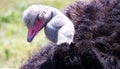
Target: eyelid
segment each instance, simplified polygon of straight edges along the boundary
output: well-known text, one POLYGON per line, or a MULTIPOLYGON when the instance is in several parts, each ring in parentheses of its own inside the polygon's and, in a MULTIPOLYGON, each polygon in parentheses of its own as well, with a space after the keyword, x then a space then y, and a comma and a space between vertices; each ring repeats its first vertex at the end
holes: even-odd
POLYGON ((43 11, 44 14, 47 14, 45 13, 47 12, 43 11))

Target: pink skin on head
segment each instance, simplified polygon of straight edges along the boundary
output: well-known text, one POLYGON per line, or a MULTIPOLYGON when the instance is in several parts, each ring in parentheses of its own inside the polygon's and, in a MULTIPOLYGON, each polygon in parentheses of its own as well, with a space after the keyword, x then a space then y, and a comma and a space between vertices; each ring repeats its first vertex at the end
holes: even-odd
POLYGON ((28 28, 28 32, 27 39, 28 42, 31 42, 36 34, 42 29, 43 21, 44 20, 39 20, 35 21, 35 22, 34 26, 28 28))

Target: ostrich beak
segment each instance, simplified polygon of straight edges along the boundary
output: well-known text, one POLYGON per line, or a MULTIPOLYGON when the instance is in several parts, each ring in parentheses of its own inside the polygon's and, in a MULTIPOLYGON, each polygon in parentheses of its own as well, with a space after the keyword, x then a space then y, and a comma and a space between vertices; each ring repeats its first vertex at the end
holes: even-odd
POLYGON ((43 25, 43 20, 39 20, 41 21, 37 21, 33 27, 28 28, 27 40, 28 42, 32 42, 33 39, 38 32, 42 29, 43 25))
POLYGON ((28 29, 27 40, 28 42, 32 42, 33 39, 36 33, 35 30, 35 28, 30 28, 28 29))

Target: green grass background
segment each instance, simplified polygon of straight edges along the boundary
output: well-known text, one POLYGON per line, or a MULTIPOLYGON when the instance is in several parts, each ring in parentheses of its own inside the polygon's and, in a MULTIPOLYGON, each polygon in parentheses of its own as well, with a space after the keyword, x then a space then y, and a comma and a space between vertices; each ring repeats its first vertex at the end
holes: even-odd
POLYGON ((29 43, 26 41, 27 29, 23 23, 22 20, 22 14, 25 9, 29 6, 33 4, 40 4, 49 5, 59 9, 62 10, 64 9, 64 7, 73 2, 75 1, 73 0, 0 0, 0 68, 19 68, 19 66, 27 60, 32 54, 34 52, 38 50, 38 48, 43 46, 48 42, 44 34, 43 30, 35 37, 32 43, 29 43))

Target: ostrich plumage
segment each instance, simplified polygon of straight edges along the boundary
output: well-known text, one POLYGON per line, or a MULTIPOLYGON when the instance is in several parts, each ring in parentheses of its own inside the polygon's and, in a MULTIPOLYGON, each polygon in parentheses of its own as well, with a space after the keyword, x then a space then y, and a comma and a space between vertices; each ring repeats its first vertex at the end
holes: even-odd
POLYGON ((74 24, 75 28, 74 43, 73 43, 69 45, 65 43, 59 45, 51 44, 47 44, 41 51, 41 49, 26 61, 20 68, 21 69, 120 69, 120 0, 78 0, 64 9, 66 10, 62 11, 64 12, 66 16, 70 18, 74 24), (88 1, 90 2, 85 2, 88 1))
POLYGON ((66 43, 71 44, 69 43, 73 42, 73 37, 75 32, 73 23, 72 22, 72 21, 61 12, 58 10, 52 7, 47 6, 43 5, 34 5, 30 6, 27 10, 24 11, 23 16, 23 20, 28 29, 27 41, 30 42, 31 42, 36 34, 43 28, 45 28, 44 30, 47 38, 51 41, 58 44, 66 43))

